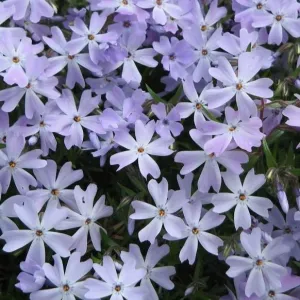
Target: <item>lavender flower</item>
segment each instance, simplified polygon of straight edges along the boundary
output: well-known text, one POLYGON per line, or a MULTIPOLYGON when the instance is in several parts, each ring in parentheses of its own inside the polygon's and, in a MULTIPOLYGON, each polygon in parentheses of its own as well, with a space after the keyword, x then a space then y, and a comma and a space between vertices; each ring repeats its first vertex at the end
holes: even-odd
POLYGON ((31 293, 40 290, 43 286, 46 280, 44 272, 42 268, 44 261, 40 264, 31 259, 28 259, 28 260, 20 263, 20 267, 22 271, 18 276, 17 279, 20 281, 15 286, 20 289, 21 289, 23 293, 31 293))
POLYGON ((244 230, 250 228, 251 224, 251 217, 249 212, 249 208, 257 214, 267 218, 269 214, 268 213, 268 209, 271 209, 273 206, 272 202, 268 199, 264 197, 252 196, 253 193, 260 188, 264 184, 266 179, 264 175, 255 175, 253 168, 248 173, 242 186, 239 176, 231 173, 231 172, 222 173, 222 176, 226 185, 233 194, 229 193, 221 193, 217 194, 212 198, 212 202, 214 206, 213 211, 217 213, 222 213, 227 211, 236 206, 234 214, 234 223, 237 231, 241 226, 244 230))
POLYGON ((160 170, 157 164, 149 155, 162 156, 168 156, 174 152, 168 148, 173 143, 174 139, 172 138, 167 140, 165 139, 159 138, 151 142, 155 129, 155 122, 151 121, 145 125, 138 119, 135 124, 135 130, 136 140, 127 132, 124 131, 116 132, 114 140, 118 144, 128 150, 112 155, 110 159, 110 165, 119 165, 118 171, 119 170, 132 163, 138 160, 138 164, 141 173, 146 179, 148 174, 157 179, 160 175, 160 170))
POLYGON ((19 37, 10 32, 5 32, 7 33, 1 35, 0 42, 0 51, 1 55, 0 60, 1 64, 0 71, 6 71, 4 75, 4 80, 6 83, 11 85, 16 83, 21 87, 27 86, 28 82, 28 78, 25 73, 24 69, 27 58, 31 56, 40 53, 43 49, 43 44, 32 45, 32 40, 27 37, 19 37))
POLYGON ((57 208, 55 202, 50 202, 44 213, 41 221, 40 221, 36 210, 32 203, 27 201, 23 206, 16 204, 13 206, 18 217, 29 229, 13 230, 7 231, 2 234, 0 238, 6 241, 6 243, 3 249, 6 252, 12 252, 30 243, 31 244, 27 254, 26 259, 32 259, 41 265, 45 260, 45 243, 54 251, 62 257, 67 257, 71 254, 69 250, 72 243, 72 238, 65 234, 51 231, 54 227, 67 217, 68 211, 64 208, 57 208))
POLYGON ((123 65, 122 78, 128 83, 131 81, 140 84, 142 79, 142 77, 135 63, 136 62, 142 65, 153 68, 157 66, 158 62, 152 58, 156 55, 156 51, 151 48, 139 49, 144 42, 146 37, 144 32, 140 30, 132 31, 129 35, 123 35, 121 38, 121 43, 124 49, 124 58, 119 62, 109 67, 106 72, 112 71, 123 65))
POLYGON ((52 6, 45 0, 6 0, 4 4, 7 7, 14 7, 16 8, 12 18, 15 20, 19 20, 24 18, 28 10, 30 11, 30 20, 35 23, 39 22, 41 18, 41 17, 45 17, 49 18, 53 17, 54 13, 54 10, 52 6))
POLYGON ((37 149, 21 154, 24 148, 25 144, 25 140, 23 136, 20 136, 11 134, 6 137, 6 148, 0 151, 0 183, 3 189, 3 193, 6 193, 9 187, 11 182, 12 177, 17 189, 20 193, 24 193, 28 190, 30 185, 35 187, 37 184, 35 178, 23 169, 37 169, 42 168, 46 166, 47 162, 44 160, 39 159, 39 157, 42 153, 42 151, 37 149))
POLYGON ((275 240, 270 243, 262 250, 261 247, 261 230, 258 228, 254 228, 251 234, 241 232, 241 242, 244 249, 248 253, 249 257, 231 256, 226 259, 226 263, 231 267, 226 273, 228 276, 233 278, 241 274, 246 271, 250 271, 250 272, 245 289, 246 296, 250 297, 253 293, 260 297, 265 293, 267 284, 276 287, 281 287, 281 282, 280 280, 287 272, 286 268, 273 262, 275 258, 289 251, 291 249, 286 245, 281 243, 280 240, 275 240))
POLYGON ((74 26, 69 26, 76 35, 76 38, 72 39, 71 41, 66 44, 66 49, 70 55, 74 55, 78 53, 88 45, 89 52, 91 60, 96 64, 97 64, 99 60, 100 48, 98 43, 105 42, 116 42, 118 35, 114 32, 110 32, 102 34, 99 33, 102 29, 107 19, 106 15, 104 14, 99 15, 97 12, 94 12, 91 17, 90 24, 90 28, 87 28, 83 20, 77 17, 74 21, 74 26))
POLYGON ((82 127, 86 128, 100 134, 106 133, 105 132, 100 123, 98 115, 88 116, 93 110, 97 108, 100 100, 98 96, 92 97, 91 90, 87 90, 83 91, 80 101, 79 108, 77 109, 75 104, 75 100, 72 92, 68 89, 64 89, 62 92, 62 95, 56 102, 58 106, 61 110, 64 115, 52 115, 51 127, 51 131, 60 133, 65 136, 64 142, 67 149, 69 149, 73 146, 81 147, 83 140, 83 131, 82 127))
POLYGON ((83 255, 87 252, 87 243, 88 233, 90 234, 93 246, 97 251, 101 251, 101 229, 104 230, 104 228, 100 226, 96 223, 99 219, 111 216, 113 212, 113 207, 105 205, 105 197, 104 195, 99 198, 95 204, 93 203, 97 192, 97 186, 94 184, 90 184, 85 192, 78 186, 75 187, 74 192, 75 199, 79 213, 75 211, 69 210, 69 214, 68 219, 64 220, 56 226, 56 229, 63 230, 80 227, 73 236, 73 244, 70 248, 83 255))
POLYGON ((219 215, 211 211, 211 210, 207 212, 201 217, 202 206, 201 202, 193 202, 195 203, 183 205, 183 211, 185 219, 186 224, 181 229, 182 236, 179 238, 187 238, 184 245, 181 250, 179 256, 181 262, 188 260, 190 265, 195 262, 198 246, 199 242, 203 248, 210 253, 218 256, 218 247, 221 247, 223 245, 223 241, 218 237, 210 233, 205 232, 220 225, 224 220, 226 216, 219 215))
POLYGON ((132 205, 136 212, 130 215, 130 218, 136 220, 153 219, 150 223, 139 232, 139 238, 141 242, 148 240, 152 244, 154 243, 155 239, 160 232, 163 226, 170 235, 174 237, 180 237, 181 230, 184 226, 182 219, 174 215, 174 213, 181 209, 187 201, 184 196, 185 195, 184 191, 179 190, 168 194, 168 183, 164 177, 160 183, 152 179, 148 184, 148 189, 155 203, 155 206, 138 200, 133 201, 132 205))
POLYGON ((205 109, 211 113, 216 116, 220 116, 219 110, 213 109, 208 109, 208 105, 204 97, 205 91, 210 89, 213 87, 212 83, 208 83, 203 89, 199 96, 197 92, 191 76, 187 76, 183 81, 183 89, 186 96, 191 103, 185 102, 179 102, 176 106, 181 118, 186 118, 190 116, 190 115, 194 113, 194 125, 199 124, 207 118, 205 109))
POLYGON ((80 263, 81 256, 79 252, 74 252, 69 258, 67 266, 65 272, 64 269, 62 260, 58 254, 53 256, 54 266, 53 266, 48 263, 43 264, 43 270, 47 279, 55 286, 54 288, 37 291, 33 292, 30 296, 30 300, 46 300, 55 299, 59 300, 70 299, 75 299, 75 296, 81 299, 84 299, 84 295, 87 291, 84 287, 84 281, 80 281, 92 268, 92 261, 93 260, 89 259, 80 263))
POLYGON ((204 95, 205 98, 208 103, 208 108, 215 108, 225 104, 229 101, 236 95, 237 106, 243 117, 256 116, 257 112, 257 108, 255 104, 248 94, 254 95, 255 96, 268 98, 273 96, 273 92, 269 88, 274 82, 268 78, 260 78, 254 81, 250 81, 259 71, 263 65, 259 56, 255 56, 251 53, 246 52, 240 55, 238 61, 238 75, 237 77, 232 67, 226 58, 222 57, 219 57, 218 62, 218 67, 208 69, 211 76, 222 82, 225 87, 223 88, 207 90, 204 95))
POLYGON ((215 191, 219 192, 221 185, 221 173, 219 168, 218 163, 230 170, 235 174, 239 174, 243 172, 243 168, 241 166, 242 163, 246 163, 248 160, 247 154, 241 151, 235 150, 226 151, 219 154, 218 156, 213 152, 206 151, 205 148, 206 144, 211 140, 211 136, 204 136, 198 129, 193 129, 190 131, 190 135, 195 143, 197 143, 205 151, 179 151, 174 158, 175 162, 183 163, 184 165, 180 172, 183 176, 184 175, 188 174, 204 164, 204 167, 199 178, 198 183, 198 187, 199 191, 204 193, 208 192, 211 186, 212 186, 215 191))
POLYGON ((242 119, 240 115, 240 111, 235 111, 230 107, 226 107, 225 112, 225 116, 227 124, 224 124, 213 121, 207 121, 203 123, 202 132, 209 135, 215 135, 215 137, 207 142, 204 146, 204 150, 208 153, 213 153, 218 156, 225 151, 232 140, 236 141, 235 142, 240 148, 251 152, 253 146, 257 147, 260 146, 262 139, 265 135, 258 130, 262 125, 261 120, 257 117, 253 117, 245 119, 242 119))
POLYGON ((299 3, 294 0, 288 2, 284 0, 271 0, 273 1, 268 1, 267 5, 269 12, 265 14, 260 15, 256 15, 253 19, 252 26, 256 28, 271 26, 268 41, 269 44, 276 44, 278 45, 282 43, 283 37, 286 31, 291 35, 296 38, 300 36, 300 20, 298 17, 298 13, 299 3))
POLYGON ((60 95, 58 91, 55 88, 58 83, 58 81, 55 77, 45 76, 45 71, 49 63, 46 57, 35 57, 33 56, 26 59, 25 68, 26 71, 25 76, 27 76, 27 84, 25 87, 21 87, 17 86, 6 89, 0 91, 0 101, 4 101, 2 108, 3 111, 10 112, 14 110, 19 103, 25 94, 25 113, 26 117, 30 119, 33 118, 34 114, 43 114, 45 109, 45 105, 41 100, 38 95, 41 95, 53 99, 57 99, 60 95))
POLYGON ((136 269, 135 262, 134 258, 124 263, 120 272, 118 276, 115 265, 111 257, 107 256, 104 256, 102 265, 94 264, 93 267, 96 272, 103 280, 94 279, 90 279, 92 278, 86 280, 84 286, 88 291, 84 296, 88 299, 99 299, 99 297, 104 297, 111 296, 110 300, 117 299, 123 300, 124 298, 130 300, 137 300, 142 298, 145 294, 144 288, 134 286, 146 275, 146 270, 142 269, 136 269))
POLYGON ((176 273, 174 266, 169 266, 155 267, 161 259, 169 253, 171 248, 167 245, 158 246, 157 240, 155 243, 149 246, 145 260, 141 253, 139 246, 134 244, 129 244, 129 252, 121 251, 121 257, 124 262, 130 262, 133 258, 136 262, 136 268, 146 270, 146 273, 144 277, 141 282, 141 286, 146 288, 148 292, 146 297, 149 297, 149 300, 159 300, 158 296, 151 282, 154 281, 158 285, 168 290, 173 290, 174 286, 173 282, 168 278, 176 273))
POLYGON ((57 165, 55 161, 51 160, 47 160, 47 166, 43 168, 38 170, 34 170, 34 174, 38 182, 45 188, 41 188, 34 190, 28 191, 26 195, 31 198, 35 199, 35 204, 38 211, 43 207, 46 202, 50 201, 54 201, 58 205, 60 200, 67 204, 68 206, 77 211, 77 207, 75 201, 73 189, 65 189, 69 186, 83 178, 83 174, 82 170, 78 170, 74 171, 72 168, 72 163, 68 162, 62 165, 57 175, 57 165))
POLYGON ((222 28, 220 27, 214 31, 212 35, 209 38, 203 37, 201 30, 198 26, 196 27, 192 27, 188 29, 183 31, 183 37, 189 44, 195 48, 195 60, 197 65, 193 73, 193 80, 198 83, 202 78, 207 82, 211 81, 211 76, 209 73, 209 68, 211 67, 211 63, 216 63, 220 56, 224 56, 227 54, 222 52, 216 51, 219 47, 218 43, 221 38, 222 34, 222 28))
POLYGON ((137 6, 138 6, 145 9, 153 8, 152 16, 153 18, 158 24, 165 25, 167 21, 167 14, 174 18, 179 18, 182 12, 181 8, 170 0, 138 0, 137 2, 137 6))
POLYGON ((172 37, 170 41, 166 36, 161 36, 159 42, 153 42, 153 47, 155 51, 163 55, 162 64, 165 70, 170 71, 170 76, 176 80, 179 78, 185 78, 187 74, 186 68, 192 64, 194 60, 194 54, 191 48, 188 43, 184 40, 179 40, 175 37, 172 37))
POLYGON ((156 122, 156 127, 155 129, 158 134, 163 138, 171 138, 173 134, 174 138, 175 137, 179 135, 184 130, 183 126, 180 122, 180 116, 176 107, 171 109, 169 113, 167 114, 166 110, 166 106, 162 103, 158 103, 160 104, 153 104, 151 107, 152 112, 160 119, 156 122))
POLYGON ((85 86, 85 81, 81 72, 79 65, 93 72, 97 73, 102 70, 94 64, 90 58, 89 54, 85 53, 82 54, 78 53, 71 55, 66 51, 67 42, 61 30, 57 27, 52 27, 51 30, 52 38, 43 37, 44 41, 48 44, 48 46, 60 55, 49 58, 49 65, 45 73, 49 76, 53 76, 59 72, 67 66, 68 66, 68 71, 66 77, 66 84, 70 89, 74 88, 75 84, 78 83, 84 88, 85 86))

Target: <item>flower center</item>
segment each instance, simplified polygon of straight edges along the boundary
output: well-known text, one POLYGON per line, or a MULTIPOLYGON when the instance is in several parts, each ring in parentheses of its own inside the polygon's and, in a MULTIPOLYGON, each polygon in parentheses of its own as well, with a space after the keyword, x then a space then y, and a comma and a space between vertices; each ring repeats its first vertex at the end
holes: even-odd
POLYGON ((128 3, 129 5, 128 0, 123 0, 122 3, 124 5, 128 5, 128 3))
POLYGON ((161 6, 163 1, 161 0, 156 0, 156 4, 160 6, 160 4, 161 6))
POLYGON ((292 231, 290 227, 286 227, 284 231, 286 232, 284 233, 290 234, 292 231))
POLYGON ((280 21, 282 20, 282 16, 281 15, 277 15, 275 19, 279 22, 280 21))
POLYGON ((9 164, 9 165, 11 168, 15 168, 16 167, 16 163, 14 161, 10 161, 9 164))
POLYGON ((89 34, 88 37, 88 39, 92 41, 93 39, 94 41, 95 37, 93 34, 89 34))
POLYGON ((14 57, 13 56, 12 61, 17 64, 18 62, 19 64, 20 60, 18 57, 14 57))
POLYGON ((241 90, 243 87, 244 86, 240 83, 238 83, 237 85, 236 83, 236 88, 237 90, 241 90))
POLYGON ((173 61, 177 58, 176 57, 174 54, 171 54, 169 57, 170 60, 173 61))
POLYGON ((214 158, 215 154, 216 153, 212 153, 208 155, 210 158, 214 158))
POLYGON ((199 110, 201 110, 203 106, 202 105, 201 103, 197 103, 196 105, 196 109, 199 110))
POLYGON ((124 21, 123 23, 123 27, 127 28, 131 27, 131 22, 129 21, 124 21))
POLYGON ((166 213, 164 209, 160 209, 158 213, 160 217, 162 217, 166 215, 166 213))
POLYGON ((192 231, 193 234, 195 235, 199 234, 200 230, 197 228, 193 228, 192 231))
POLYGON ((40 123, 40 127, 45 127, 45 125, 44 121, 41 121, 40 123))
POLYGON ((92 220, 89 218, 87 218, 85 222, 86 225, 89 225, 90 224, 92 220))
POLYGON ((121 286, 120 285, 116 285, 115 287, 115 291, 118 292, 122 291, 121 290, 121 286))
POLYGON ((270 292, 269 290, 268 296, 272 298, 275 297, 276 294, 275 291, 271 290, 270 292))
POLYGON ((68 292, 70 289, 69 285, 67 284, 66 283, 63 287, 63 291, 66 292, 68 292))
POLYGON ((76 122, 80 122, 81 120, 80 116, 76 116, 72 119, 76 122))
POLYGON ((72 60, 76 57, 74 55, 68 55, 68 59, 72 60))
POLYGON ((258 266, 262 266, 264 263, 262 259, 258 259, 256 262, 257 267, 258 266))
POLYGON ((247 198, 245 194, 240 194, 239 199, 242 201, 246 200, 246 198, 247 198))
POLYGON ((143 153, 145 151, 143 147, 139 147, 138 150, 139 153, 143 153))
POLYGON ((229 129, 230 132, 234 132, 236 129, 236 127, 235 126, 231 126, 229 129))
POLYGON ((169 121, 166 119, 164 119, 162 123, 165 125, 169 125, 169 121))
POLYGON ((35 234, 37 235, 35 236, 41 237, 43 235, 43 231, 41 230, 36 230, 35 234))
POLYGON ((29 89, 31 88, 31 84, 29 82, 28 85, 27 84, 26 88, 29 89))
POLYGON ((263 4, 262 3, 258 3, 256 7, 257 7, 258 10, 261 10, 263 8, 263 4))
POLYGON ((59 190, 57 189, 53 189, 51 192, 52 195, 57 196, 59 195, 59 190))
POLYGON ((202 55, 205 56, 208 54, 208 51, 205 49, 202 50, 202 55))
POLYGON ((207 30, 207 26, 206 25, 202 25, 201 27, 201 31, 203 31, 203 32, 207 30))

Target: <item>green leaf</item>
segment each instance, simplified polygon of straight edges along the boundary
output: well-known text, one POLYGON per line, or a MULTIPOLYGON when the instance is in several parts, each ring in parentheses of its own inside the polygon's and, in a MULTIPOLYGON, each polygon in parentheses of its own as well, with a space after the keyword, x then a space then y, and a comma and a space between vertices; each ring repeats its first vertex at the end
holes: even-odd
POLYGON ((220 122, 219 120, 215 118, 215 116, 208 111, 203 105, 201 108, 202 111, 203 109, 203 113, 211 120, 216 122, 220 122))
POLYGON ((300 176, 300 169, 298 168, 294 168, 290 170, 292 171, 291 172, 293 175, 300 176))
POLYGON ((270 145, 277 141, 284 133, 284 131, 280 130, 275 130, 274 132, 267 137, 267 141, 268 145, 270 145))
POLYGON ((176 105, 179 101, 183 91, 183 88, 182 83, 178 88, 175 94, 169 101, 169 103, 174 104, 172 105, 176 105))
POLYGON ((152 97, 153 99, 156 103, 161 103, 159 102, 166 104, 168 103, 158 95, 146 84, 146 86, 147 90, 152 97))
POLYGON ((294 166, 295 162, 295 156, 293 143, 291 141, 289 148, 286 159, 286 165, 289 166, 294 166))
POLYGON ((276 161, 273 156, 271 152, 267 142, 266 139, 263 139, 263 148, 266 158, 268 168, 272 168, 277 167, 277 165, 276 161))
POLYGON ((2 149, 6 147, 6 145, 5 144, 1 144, 0 142, 0 149, 2 149))

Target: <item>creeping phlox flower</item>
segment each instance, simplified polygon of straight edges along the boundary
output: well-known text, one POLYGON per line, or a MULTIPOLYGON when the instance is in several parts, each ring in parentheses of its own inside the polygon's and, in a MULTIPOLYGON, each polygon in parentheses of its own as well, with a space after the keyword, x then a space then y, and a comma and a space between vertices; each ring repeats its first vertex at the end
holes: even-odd
POLYGON ((232 141, 233 140, 240 148, 249 152, 252 152, 252 147, 258 147, 261 145, 261 141, 265 135, 258 130, 262 127, 262 122, 260 118, 254 117, 244 119, 241 115, 241 111, 236 111, 230 107, 226 107, 225 114, 226 124, 213 121, 209 121, 203 122, 201 130, 204 134, 209 135, 214 135, 215 137, 206 142, 204 146, 204 150, 208 153, 213 153, 218 156, 224 152, 229 146, 232 141))
POLYGON ((11 134, 6 137, 6 148, 0 150, 0 184, 2 185, 3 193, 6 193, 10 185, 12 177, 17 189, 20 193, 24 193, 29 190, 29 186, 36 186, 37 183, 34 177, 23 169, 37 169, 45 167, 47 163, 46 161, 39 158, 43 151, 37 149, 21 154, 25 146, 25 138, 21 135, 11 133, 11 134))
POLYGON ((273 0, 267 2, 267 12, 264 14, 256 15, 253 17, 253 21, 252 26, 258 28, 269 26, 271 27, 268 39, 268 44, 281 44, 287 32, 292 36, 296 38, 300 36, 300 20, 298 16, 299 3, 295 0, 288 1, 284 0, 273 0))
MULTIPOLYGON (((210 210, 201 218, 202 205, 200 201, 195 202, 190 204, 183 205, 183 212, 186 224, 181 228, 181 238, 187 238, 185 243, 180 252, 179 257, 181 262, 188 260, 191 265, 195 262, 198 247, 198 243, 207 251, 215 255, 219 254, 218 253, 218 247, 223 246, 223 241, 218 237, 206 231, 218 226, 225 220, 225 216, 219 215, 210 210)), ((168 238, 174 240, 173 236, 168 238)))
POLYGON ((125 263, 130 261, 133 258, 136 262, 136 268, 146 270, 146 274, 141 281, 141 286, 146 288, 148 290, 147 297, 152 300, 159 300, 158 296, 151 282, 152 281, 158 285, 168 290, 174 289, 174 283, 168 278, 176 273, 175 267, 171 266, 156 267, 159 261, 169 253, 170 249, 168 245, 159 246, 156 240, 149 248, 144 260, 140 249, 138 245, 132 244, 129 245, 129 252, 122 252, 121 255, 122 259, 125 263))
MULTIPOLYGON (((191 129, 190 135, 194 142, 205 151, 192 150, 194 151, 179 151, 175 157, 175 162, 181 163, 184 165, 180 172, 183 175, 188 174, 204 164, 201 174, 198 181, 198 190, 201 192, 208 192, 211 186, 217 192, 219 192, 221 185, 221 181, 222 179, 219 164, 222 165, 235 174, 240 174, 244 171, 240 164, 246 163, 248 160, 247 154, 238 150, 226 150, 222 153, 217 155, 218 152, 208 151, 205 148, 207 143, 212 141, 210 136, 205 136, 197 129, 191 129)), ((201 128, 199 123, 197 128, 201 128)))
POLYGON ((66 234, 52 231, 54 227, 67 217, 68 213, 67 208, 57 208, 56 202, 49 202, 41 220, 40 220, 34 204, 27 200, 23 205, 14 204, 14 209, 17 216, 28 229, 10 230, 3 233, 0 238, 6 241, 6 245, 2 248, 6 252, 12 252, 30 243, 31 244, 26 257, 27 259, 31 259, 35 261, 39 264, 45 263, 45 244, 46 244, 59 255, 63 257, 68 257, 70 254, 70 247, 73 241, 71 237, 66 234))
POLYGON ((275 239, 262 250, 261 247, 261 230, 258 228, 253 228, 251 235, 244 232, 241 233, 241 242, 243 247, 249 256, 250 257, 230 256, 226 259, 226 262, 230 267, 226 274, 231 277, 236 277, 245 272, 250 271, 245 288, 245 293, 247 297, 249 297, 254 294, 260 297, 264 295, 266 290, 266 285, 272 286, 276 288, 282 287, 280 279, 287 274, 287 269, 284 267, 274 262, 277 257, 289 251, 290 247, 282 243, 281 239, 275 239))
POLYGON ((67 149, 69 149, 73 146, 81 147, 83 140, 83 131, 82 127, 86 128, 94 132, 101 134, 105 133, 104 129, 102 128, 98 115, 88 116, 91 112, 97 108, 100 101, 100 98, 97 96, 92 98, 92 94, 91 90, 86 90, 82 93, 79 107, 77 110, 74 97, 72 93, 69 89, 64 89, 62 92, 62 96, 58 98, 56 102, 62 113, 58 115, 52 115, 50 123, 51 125, 51 131, 60 133, 65 136, 64 142, 67 149))
POLYGON ((116 267, 111 257, 107 256, 104 256, 102 265, 94 264, 93 267, 97 275, 101 277, 102 280, 94 279, 86 279, 84 286, 88 291, 84 296, 88 299, 99 299, 99 297, 104 297, 111 296, 110 298, 111 300, 118 299, 137 300, 142 298, 146 293, 145 289, 141 287, 134 287, 146 274, 146 270, 141 268, 137 269, 135 259, 133 258, 124 263, 119 274, 117 274, 116 267))
POLYGON ((252 78, 259 72, 262 67, 262 62, 260 56, 254 55, 253 53, 245 52, 240 55, 238 59, 238 70, 237 75, 227 59, 222 56, 218 58, 218 67, 209 69, 210 75, 223 83, 224 87, 223 88, 206 90, 204 96, 207 102, 209 108, 217 108, 231 100, 235 95, 238 108, 242 117, 246 118, 250 116, 256 116, 257 112, 257 106, 248 94, 259 97, 269 98, 273 96, 273 91, 269 88, 274 82, 268 78, 261 78, 251 81, 252 78))
POLYGON ((108 217, 112 215, 113 211, 113 207, 105 205, 105 195, 101 196, 97 202, 93 204, 97 191, 97 186, 94 184, 90 184, 85 192, 78 186, 75 187, 74 192, 75 199, 77 207, 78 213, 75 211, 69 209, 69 214, 67 219, 58 224, 55 228, 61 230, 80 227, 78 231, 73 235, 73 244, 70 249, 74 249, 82 255, 86 254, 87 248, 87 241, 88 233, 90 234, 93 246, 97 251, 101 251, 101 236, 100 229, 104 230, 104 228, 98 225, 97 222, 100 218, 108 217))
POLYGON ((160 175, 160 171, 159 167, 156 162, 152 159, 150 155, 159 156, 168 156, 174 152, 168 148, 173 143, 174 139, 171 137, 167 139, 159 138, 151 142, 155 129, 155 122, 151 121, 145 125, 138 119, 135 124, 135 131, 136 141, 128 132, 124 131, 116 132, 114 140, 116 143, 128 150, 115 154, 110 158, 110 164, 113 165, 118 164, 119 166, 118 170, 119 170, 132 163, 138 160, 138 164, 141 173, 146 179, 148 174, 157 179, 160 175))
POLYGON ((273 206, 272 202, 268 199, 264 197, 252 196, 252 194, 262 186, 263 186, 266 180, 264 174, 256 175, 255 174, 253 169, 248 172, 248 173, 242 185, 239 177, 231 172, 227 172, 222 174, 225 183, 228 188, 234 194, 228 193, 221 193, 217 194, 212 198, 212 202, 214 206, 213 211, 218 213, 222 213, 227 211, 235 206, 234 217, 234 222, 236 229, 242 228, 246 229, 250 228, 251 224, 251 217, 249 212, 249 208, 257 214, 267 218, 269 216, 268 209, 271 209, 273 206))
POLYGON ((84 281, 80 281, 92 268, 93 263, 91 259, 81 262, 81 255, 77 252, 73 252, 69 258, 65 271, 64 270, 63 263, 61 257, 57 254, 53 256, 54 263, 53 267, 50 263, 45 263, 42 268, 44 272, 45 276, 55 287, 50 289, 45 289, 33 292, 30 296, 30 300, 44 300, 55 299, 60 300, 71 299, 75 299, 75 296, 81 299, 84 299, 84 295, 87 291, 84 287, 84 281))
POLYGON ((141 242, 148 240, 152 244, 154 243, 155 239, 160 232, 163 226, 169 235, 176 237, 180 237, 182 227, 183 229, 184 224, 182 219, 173 214, 179 211, 188 200, 185 198, 185 194, 183 190, 173 191, 168 191, 168 182, 164 177, 160 183, 152 179, 148 184, 148 189, 154 201, 156 206, 150 204, 142 201, 136 200, 131 203, 135 211, 134 213, 130 215, 130 218, 135 220, 152 219, 150 223, 139 232, 139 238, 141 242))
POLYGON ((73 171, 71 162, 67 162, 62 166, 57 175, 57 165, 55 161, 51 160, 47 160, 47 166, 38 170, 34 170, 34 174, 37 180, 42 186, 35 190, 31 190, 26 193, 28 197, 33 199, 36 207, 38 211, 43 207, 45 203, 54 201, 59 206, 59 200, 63 202, 76 211, 76 207, 73 189, 67 189, 67 187, 78 181, 83 178, 83 174, 82 170, 73 171))

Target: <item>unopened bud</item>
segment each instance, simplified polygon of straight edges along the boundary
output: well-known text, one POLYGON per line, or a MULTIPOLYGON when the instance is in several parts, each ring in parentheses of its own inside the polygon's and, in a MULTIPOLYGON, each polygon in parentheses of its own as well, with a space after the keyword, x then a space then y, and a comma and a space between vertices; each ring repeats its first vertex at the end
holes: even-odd
POLYGON ((186 296, 190 295, 193 291, 194 290, 194 286, 190 286, 192 287, 187 288, 185 291, 184 295, 186 296))
POLYGON ((283 189, 282 185, 279 182, 277 185, 277 197, 279 201, 281 207, 285 214, 286 213, 287 213, 289 209, 289 204, 287 198, 287 196, 284 190, 283 189))
POLYGON ((38 139, 36 136, 31 136, 28 141, 28 144, 31 146, 33 146, 37 143, 38 139))
POLYGON ((134 231, 135 225, 135 220, 129 218, 128 221, 128 225, 127 227, 129 235, 132 235, 134 231))
POLYGON ((294 86, 298 89, 300 89, 300 79, 296 79, 294 83, 294 86))

